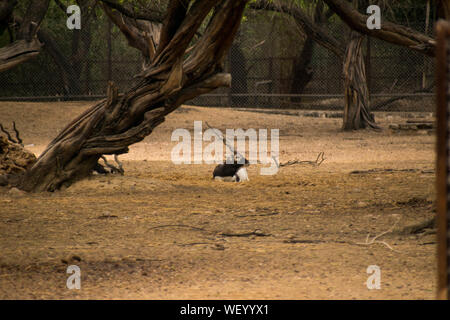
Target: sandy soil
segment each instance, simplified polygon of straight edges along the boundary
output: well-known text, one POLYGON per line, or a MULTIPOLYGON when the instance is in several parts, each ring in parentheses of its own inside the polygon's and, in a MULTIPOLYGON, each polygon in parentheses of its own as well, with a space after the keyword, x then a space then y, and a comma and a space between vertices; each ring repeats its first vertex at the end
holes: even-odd
MULTIPOLYGON (((341 119, 303 117, 211 108, 183 107, 142 142, 131 147, 130 153, 122 156, 126 175, 94 176, 56 193, 23 194, 0 188, 0 299, 80 298, 115 299, 434 299, 436 286, 435 234, 404 235, 389 232, 377 239, 386 243, 363 244, 378 234, 424 220, 433 216, 435 192, 434 187, 434 135, 421 131, 405 134, 386 131, 379 133, 366 131, 350 133, 340 131, 341 119), (326 160, 318 167, 303 165, 284 167, 274 176, 259 176, 259 165, 249 166, 250 181, 240 184, 212 181, 211 176, 214 165, 175 165, 170 160, 171 149, 177 143, 169 141, 174 128, 193 130, 193 120, 203 120, 218 128, 280 128, 280 156, 282 162, 295 159, 312 160, 323 150, 326 160), (66 286, 68 263, 81 267, 81 290, 69 290, 66 286), (366 285, 368 265, 378 265, 381 270, 381 290, 369 290, 366 285), (353 170, 396 169, 358 174, 351 174, 353 170)), ((90 103, 22 103, 0 102, 0 122, 8 126, 15 119, 28 149, 38 154, 66 123, 86 108, 90 103)), ((405 121, 401 114, 379 114, 377 120, 383 127, 405 121)))

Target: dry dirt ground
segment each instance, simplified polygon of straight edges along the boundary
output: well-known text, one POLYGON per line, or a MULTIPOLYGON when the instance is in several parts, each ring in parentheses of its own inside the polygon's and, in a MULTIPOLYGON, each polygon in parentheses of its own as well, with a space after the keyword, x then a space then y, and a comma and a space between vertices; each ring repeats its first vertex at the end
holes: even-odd
MULTIPOLYGON (((374 132, 341 132, 341 119, 272 114, 216 108, 183 107, 173 114, 144 141, 131 147, 129 154, 122 156, 126 175, 94 176, 56 193, 25 194, 0 188, 0 299, 136 299, 434 299, 436 286, 435 234, 402 235, 396 232, 385 234, 378 238, 379 242, 368 245, 363 244, 378 234, 431 218, 434 213, 434 135, 420 130, 412 133, 374 132), (326 159, 320 166, 300 165, 284 167, 274 176, 259 176, 260 165, 249 166, 250 181, 243 183, 212 181, 211 176, 214 165, 175 165, 170 160, 171 151, 176 142, 171 142, 171 133, 177 127, 193 131, 193 120, 203 120, 218 128, 280 128, 280 157, 282 162, 295 159, 312 160, 323 150, 326 159), (68 264, 81 268, 81 290, 69 290, 66 286, 68 264), (365 284, 369 276, 366 271, 369 265, 378 265, 381 271, 381 290, 369 290, 365 284), (375 170, 367 173, 350 174, 353 170, 396 169, 392 171, 375 170)), ((28 149, 38 154, 63 126, 93 103, 36 103, 0 102, 0 122, 7 126, 15 119, 28 149)), ((390 123, 405 122, 402 114, 379 114, 377 120, 386 129, 390 123)))

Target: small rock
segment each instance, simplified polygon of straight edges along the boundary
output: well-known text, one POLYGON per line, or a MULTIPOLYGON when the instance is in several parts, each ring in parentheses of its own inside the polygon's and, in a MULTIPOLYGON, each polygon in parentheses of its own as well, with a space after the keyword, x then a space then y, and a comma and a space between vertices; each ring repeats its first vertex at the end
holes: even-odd
POLYGON ((213 249, 218 250, 225 250, 225 249, 224 245, 220 244, 215 244, 213 247, 213 249))
POLYGON ((17 196, 21 196, 26 194, 25 192, 15 187, 14 187, 12 188, 8 191, 9 196, 10 195, 17 196))
POLYGON ((393 124, 389 125, 389 128, 393 130, 398 130, 399 129, 399 125, 397 124, 393 124))
POLYGON ((0 186, 7 186, 8 184, 8 180, 5 175, 0 175, 0 186))
POLYGON ((76 262, 80 262, 81 260, 81 258, 77 255, 70 255, 66 258, 61 259, 61 262, 65 264, 70 264, 76 262))
POLYGON ((255 235, 265 235, 263 231, 259 229, 256 229, 254 232, 255 235))
POLYGON ((360 201, 360 202, 357 203, 357 206, 361 208, 367 207, 367 203, 365 202, 360 201))

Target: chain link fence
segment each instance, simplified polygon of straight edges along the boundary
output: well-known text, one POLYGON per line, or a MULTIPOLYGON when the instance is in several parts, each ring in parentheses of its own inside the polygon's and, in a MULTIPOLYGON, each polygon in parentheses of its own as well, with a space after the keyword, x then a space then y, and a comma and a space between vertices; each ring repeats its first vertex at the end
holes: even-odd
MULTIPOLYGON (((187 103, 201 106, 314 109, 323 110, 343 110, 343 59, 304 36, 292 20, 282 15, 263 11, 250 11, 242 25, 225 62, 225 71, 232 73, 232 87, 219 89, 194 99, 187 103)), ((122 91, 134 84, 134 75, 142 70, 142 60, 138 51, 129 47, 121 32, 103 16, 98 16, 91 23, 88 30, 70 31, 63 27, 44 26, 52 39, 53 47, 47 45, 38 57, 15 68, 0 74, 0 100, 73 100, 96 99, 104 96, 108 81, 112 79, 122 91)), ((434 111, 433 102, 434 60, 411 50, 390 44, 367 36, 363 43, 367 77, 373 110, 406 111, 434 111)), ((349 28, 337 20, 324 26, 338 41, 344 51, 350 32, 349 28)), ((421 20, 413 25, 416 30, 426 29, 421 20)), ((65 26, 65 17, 61 17, 61 24, 65 26)))

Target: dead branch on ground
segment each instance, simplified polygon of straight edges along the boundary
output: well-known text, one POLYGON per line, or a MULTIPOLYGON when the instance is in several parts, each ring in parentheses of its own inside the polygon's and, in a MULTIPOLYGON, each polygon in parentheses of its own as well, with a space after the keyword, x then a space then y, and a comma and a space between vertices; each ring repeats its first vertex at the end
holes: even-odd
POLYGON ((298 159, 292 160, 282 163, 278 163, 275 158, 273 158, 275 162, 279 168, 282 167, 293 165, 302 164, 308 164, 317 167, 321 165, 326 158, 324 156, 324 152, 320 152, 317 157, 315 161, 303 161, 298 159))
POLYGON ((103 160, 105 164, 105 166, 109 168, 110 169, 110 173, 118 173, 122 175, 124 174, 124 170, 122 164, 119 160, 117 155, 115 153, 114 157, 115 161, 117 164, 117 166, 111 164, 107 161, 106 157, 102 155, 101 157, 103 160))
POLYGON ((9 141, 15 144, 20 144, 23 148, 23 142, 21 138, 20 137, 19 132, 14 121, 13 122, 13 129, 15 133, 16 139, 12 138, 11 134, 5 129, 1 123, 0 124, 0 131, 1 131, 6 134, 8 141, 9 141))
POLYGON ((265 233, 258 229, 251 232, 237 233, 233 233, 223 232, 219 234, 220 236, 231 237, 244 237, 255 236, 264 237, 271 236, 271 234, 265 233))
POLYGON ((392 233, 400 219, 398 219, 395 223, 390 229, 375 236, 371 239, 370 238, 370 233, 368 234, 364 243, 355 243, 358 245, 369 245, 376 244, 376 243, 385 245, 386 247, 395 252, 399 252, 398 251, 392 248, 387 242, 378 240, 377 239, 389 233, 392 233))

